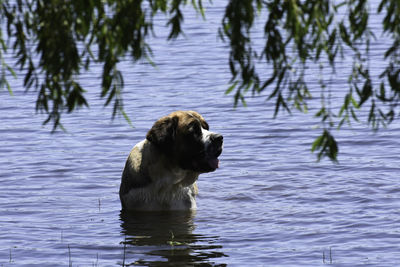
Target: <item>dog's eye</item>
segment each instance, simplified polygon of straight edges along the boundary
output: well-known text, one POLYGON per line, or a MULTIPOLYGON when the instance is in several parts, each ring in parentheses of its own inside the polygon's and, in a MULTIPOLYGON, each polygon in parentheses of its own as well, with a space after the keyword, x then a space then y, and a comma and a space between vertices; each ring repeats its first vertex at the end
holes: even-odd
POLYGON ((189 124, 189 132, 197 134, 201 132, 200 126, 199 123, 195 122, 193 122, 189 124))

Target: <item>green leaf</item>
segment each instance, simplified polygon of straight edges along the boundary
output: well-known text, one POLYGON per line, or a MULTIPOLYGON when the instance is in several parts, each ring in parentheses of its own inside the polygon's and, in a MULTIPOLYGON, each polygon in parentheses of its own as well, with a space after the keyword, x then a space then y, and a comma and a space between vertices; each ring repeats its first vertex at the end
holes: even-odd
POLYGON ((352 95, 351 95, 350 99, 353 106, 358 109, 360 106, 359 105, 352 95))
POLYGON ((319 149, 322 145, 324 140, 324 136, 323 134, 319 136, 315 139, 315 140, 312 145, 311 151, 313 152, 317 149, 319 149))
POLYGON ((352 107, 351 112, 352 118, 357 122, 359 122, 359 120, 353 108, 352 107))
POLYGON ((322 107, 315 115, 315 117, 321 117, 321 116, 326 114, 326 110, 325 107, 322 107))
POLYGON ((322 158, 327 157, 333 162, 337 163, 337 159, 338 149, 337 142, 327 129, 324 129, 322 135, 316 138, 312 145, 311 151, 313 152, 317 150, 319 150, 318 155, 318 160, 319 162, 322 158))
POLYGON ((133 124, 131 120, 127 114, 124 110, 124 109, 121 108, 120 111, 124 118, 131 127, 134 128, 133 124))
POLYGON ((232 85, 228 87, 229 88, 225 91, 225 95, 227 95, 231 93, 237 85, 238 83, 238 81, 235 81, 232 85))

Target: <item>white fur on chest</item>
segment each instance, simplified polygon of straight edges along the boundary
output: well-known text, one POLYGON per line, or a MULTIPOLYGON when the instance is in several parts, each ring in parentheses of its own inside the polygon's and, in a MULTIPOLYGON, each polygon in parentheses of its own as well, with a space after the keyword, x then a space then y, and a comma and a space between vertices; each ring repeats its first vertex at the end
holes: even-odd
POLYGON ((198 174, 179 168, 166 168, 161 164, 162 160, 150 157, 145 159, 150 148, 149 143, 146 139, 136 144, 132 151, 135 151, 131 161, 135 161, 135 166, 144 164, 147 172, 151 180, 149 184, 143 187, 135 188, 131 188, 128 193, 121 196, 126 204, 131 207, 136 207, 137 210, 181 210, 196 209, 196 204, 195 197, 197 193, 197 186, 195 183, 198 177, 198 174))
POLYGON ((177 186, 176 188, 171 188, 161 187, 155 184, 142 188, 134 188, 129 191, 129 193, 124 195, 124 200, 128 205, 135 206, 137 210, 145 210, 149 211, 156 210, 193 210, 197 208, 195 199, 196 191, 193 185, 186 187, 177 186))

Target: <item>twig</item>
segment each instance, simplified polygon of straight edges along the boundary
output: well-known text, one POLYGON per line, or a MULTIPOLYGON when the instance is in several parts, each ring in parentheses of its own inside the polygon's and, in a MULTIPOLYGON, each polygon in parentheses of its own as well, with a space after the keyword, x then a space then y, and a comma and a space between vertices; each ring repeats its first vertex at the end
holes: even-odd
POLYGON ((124 244, 124 249, 123 258, 122 267, 125 267, 126 251, 126 237, 125 235, 124 244))
POLYGON ((68 248, 69 262, 69 267, 72 267, 72 265, 71 252, 70 247, 68 243, 68 248))
MULTIPOLYGON (((332 264, 333 263, 332 252, 332 247, 330 247, 329 250, 329 264, 332 264)), ((326 261, 325 251, 323 251, 323 262, 324 264, 328 263, 326 261)))

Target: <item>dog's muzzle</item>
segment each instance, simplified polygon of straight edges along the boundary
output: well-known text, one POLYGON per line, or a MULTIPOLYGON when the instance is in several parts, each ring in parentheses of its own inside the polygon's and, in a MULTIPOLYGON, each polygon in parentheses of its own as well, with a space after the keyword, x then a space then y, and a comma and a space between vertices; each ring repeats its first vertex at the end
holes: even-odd
POLYGON ((210 135, 209 140, 209 144, 206 145, 206 155, 207 161, 210 167, 211 168, 215 170, 219 167, 219 160, 218 158, 222 152, 223 146, 223 136, 219 134, 214 134, 214 133, 210 135))

